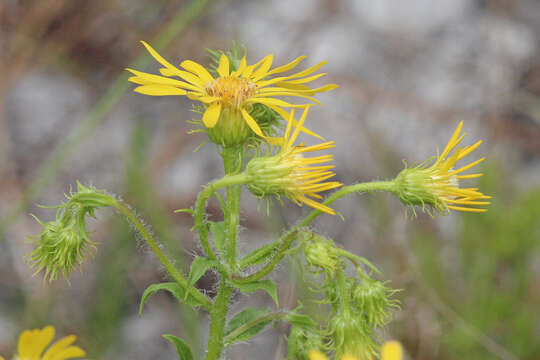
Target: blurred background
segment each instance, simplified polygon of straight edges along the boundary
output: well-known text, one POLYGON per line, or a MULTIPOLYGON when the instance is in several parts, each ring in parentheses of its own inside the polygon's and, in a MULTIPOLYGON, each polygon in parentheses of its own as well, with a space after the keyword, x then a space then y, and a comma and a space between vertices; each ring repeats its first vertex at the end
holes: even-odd
MULTIPOLYGON (((200 134, 189 135, 192 103, 184 97, 149 97, 133 93, 124 68, 136 61, 136 69, 154 71, 159 67, 143 52, 140 39, 162 48, 162 55, 175 64, 187 58, 208 65, 206 48, 227 49, 235 41, 246 46, 251 64, 270 52, 276 54, 275 64, 283 64, 300 55, 308 55, 306 66, 327 59, 325 83, 336 82, 341 88, 319 97, 325 105, 311 109, 308 127, 337 143, 334 153, 339 180, 345 183, 392 178, 402 169, 401 161, 422 161, 443 147, 460 120, 465 120, 466 145, 483 138, 485 144, 470 157, 487 156, 479 188, 495 198, 487 213, 407 218, 401 204, 388 194, 362 195, 340 200, 335 206, 346 218, 322 216, 313 227, 376 264, 394 288, 404 289, 397 295, 402 304, 385 336, 403 342, 408 359, 540 359, 540 2, 536 0, 376 0, 173 1, 157 0, 1 0, 0 7, 0 355, 14 354, 18 334, 24 329, 53 324, 61 335, 75 333, 91 359, 176 359, 175 351, 160 335, 169 333, 185 338, 200 357, 206 342, 207 315, 179 305, 165 293, 150 298, 141 317, 137 316, 140 296, 148 285, 167 279, 158 262, 124 221, 111 211, 102 211, 89 225, 98 249, 68 283, 62 279, 49 284, 33 275, 23 256, 33 248, 28 238, 41 230, 31 213, 48 222, 55 212, 35 206, 58 204, 77 180, 114 193, 133 205, 184 269, 197 252, 190 215, 173 213, 174 209, 190 207, 202 185, 221 175, 221 163, 212 143, 192 152, 206 137, 200 134)), ((290 225, 310 210, 287 202, 274 204, 270 217, 250 194, 244 193, 241 242, 243 253, 276 238, 282 225, 290 225)), ((231 359, 281 359, 285 356, 287 327, 280 325, 257 336, 252 343, 232 346, 225 356, 231 359)), ((301 292, 286 263, 276 275, 282 308, 295 308, 301 292)), ((272 305, 266 295, 257 293, 249 297, 235 296, 232 313, 245 306, 272 305)), ((213 293, 216 278, 208 274, 197 285, 213 293)))

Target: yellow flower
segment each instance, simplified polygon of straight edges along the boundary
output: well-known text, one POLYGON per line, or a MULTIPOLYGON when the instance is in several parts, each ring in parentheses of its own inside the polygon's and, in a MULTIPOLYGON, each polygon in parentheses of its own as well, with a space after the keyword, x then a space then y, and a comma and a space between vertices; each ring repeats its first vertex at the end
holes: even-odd
MULTIPOLYGON (((174 95, 185 95, 190 99, 199 101, 206 105, 202 120, 206 128, 214 128, 223 114, 228 118, 242 119, 256 135, 264 137, 260 127, 249 113, 252 105, 257 103, 266 105, 287 120, 289 114, 282 108, 290 108, 302 106, 292 104, 280 99, 274 98, 282 96, 304 98, 319 103, 312 96, 317 93, 329 91, 335 89, 338 85, 330 84, 317 88, 311 88, 305 84, 320 78, 326 73, 311 75, 323 66, 327 62, 322 62, 305 70, 291 75, 269 78, 270 76, 288 71, 294 68, 306 57, 302 56, 285 65, 270 70, 273 60, 273 53, 252 65, 248 65, 244 56, 237 70, 230 72, 229 58, 222 53, 217 69, 218 77, 214 78, 203 66, 190 60, 183 61, 180 65, 183 70, 176 67, 163 58, 147 42, 142 42, 151 55, 164 67, 159 70, 162 76, 146 73, 131 69, 126 69, 134 74, 129 80, 140 85, 134 91, 143 94, 155 96, 174 95)), ((319 136, 306 129, 301 129, 314 136, 319 136)))
POLYGON ((290 114, 288 124, 280 150, 276 155, 265 157, 257 157, 251 160, 245 168, 250 180, 247 187, 257 196, 263 197, 270 195, 284 195, 299 204, 306 204, 318 210, 332 215, 336 214, 334 210, 314 200, 315 199, 322 199, 321 192, 337 188, 343 184, 335 181, 328 182, 324 181, 336 175, 332 170, 333 165, 320 165, 334 160, 332 155, 323 155, 315 157, 303 157, 307 153, 336 147, 333 141, 311 146, 305 146, 301 144, 297 146, 293 145, 299 134, 309 111, 310 105, 306 107, 294 131, 291 131, 294 117, 294 109, 290 114))
MULTIPOLYGON (((390 341, 384 343, 381 349, 381 355, 380 360, 402 360, 403 352, 401 344, 397 341, 390 341)), ((319 351, 311 351, 309 354, 309 360, 328 360, 324 354, 319 351)), ((360 360, 352 356, 347 355, 343 355, 340 360, 360 360)))
POLYGON ((397 341, 389 341, 384 343, 381 349, 381 360, 401 360, 403 356, 403 350, 401 344, 397 341))
MULTIPOLYGON (((18 345, 18 353, 15 357, 16 360, 62 360, 82 357, 86 355, 84 350, 77 346, 71 345, 77 338, 73 335, 67 336, 50 345, 55 335, 55 329, 51 326, 47 326, 42 329, 36 329, 23 331, 19 338, 18 345)), ((4 360, 1 356, 0 360, 4 360)))
POLYGON ((472 188, 460 187, 460 180, 476 178, 482 176, 482 173, 466 174, 461 174, 467 170, 482 162, 486 158, 481 158, 459 168, 455 168, 456 163, 474 151, 483 141, 479 141, 472 145, 463 147, 457 147, 461 142, 466 134, 461 132, 463 123, 461 121, 442 153, 438 154, 435 161, 431 160, 415 167, 405 169, 395 178, 396 193, 404 204, 412 206, 419 205, 424 209, 427 204, 440 213, 447 213, 451 210, 474 212, 484 212, 488 209, 477 207, 491 204, 486 199, 492 198, 480 192, 478 188, 472 188))

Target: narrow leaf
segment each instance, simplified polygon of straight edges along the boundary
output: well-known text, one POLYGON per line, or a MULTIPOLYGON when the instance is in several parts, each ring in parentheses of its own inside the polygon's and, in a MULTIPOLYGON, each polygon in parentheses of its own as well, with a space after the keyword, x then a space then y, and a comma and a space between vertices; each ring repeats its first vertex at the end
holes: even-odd
MULTIPOLYGON (((230 320, 226 326, 225 331, 226 336, 230 334, 237 329, 253 320, 263 317, 272 312, 268 309, 247 308, 238 313, 230 320)), ((246 341, 257 334, 264 329, 265 326, 272 322, 272 319, 265 319, 260 322, 255 321, 254 325, 237 334, 232 338, 227 340, 227 346, 240 341, 246 341)))
POLYGON ((191 285, 195 284, 206 272, 206 271, 215 266, 218 265, 217 261, 202 257, 196 257, 193 261, 190 267, 190 271, 188 283, 191 285))
POLYGON ((275 283, 271 280, 262 280, 244 284, 238 284, 236 283, 233 285, 243 292, 250 293, 254 292, 258 290, 263 290, 267 292, 272 298, 277 308, 279 305, 277 294, 277 289, 275 283))
POLYGON ((173 335, 163 335, 163 337, 172 343, 175 347, 178 355, 178 359, 181 360, 193 360, 193 357, 192 352, 188 344, 186 343, 181 339, 173 335))
POLYGON ((197 307, 203 305, 190 295, 186 297, 184 289, 178 284, 174 282, 168 282, 164 283, 153 284, 147 287, 147 289, 143 292, 139 309, 139 315, 141 314, 144 306, 149 296, 160 290, 165 290, 171 293, 178 301, 183 302, 189 305, 197 307))
POLYGON ((290 313, 285 317, 286 321, 293 325, 301 327, 316 327, 317 323, 310 317, 304 314, 290 313))

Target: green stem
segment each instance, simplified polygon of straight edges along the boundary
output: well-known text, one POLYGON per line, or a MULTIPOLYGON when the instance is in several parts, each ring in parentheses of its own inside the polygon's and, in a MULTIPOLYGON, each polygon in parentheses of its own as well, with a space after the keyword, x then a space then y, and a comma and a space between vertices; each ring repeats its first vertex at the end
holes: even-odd
POLYGON ((270 258, 272 259, 260 270, 248 276, 244 277, 233 275, 233 281, 240 283, 247 283, 259 280, 270 273, 281 261, 285 256, 287 251, 296 239, 296 235, 297 231, 293 231, 286 236, 284 240, 278 248, 273 250, 276 254, 270 258))
MULTIPOLYGON (((273 270, 277 264, 281 261, 296 239, 293 235, 300 229, 309 225, 315 218, 324 213, 318 210, 313 210, 313 211, 283 235, 278 241, 280 244, 278 252, 267 265, 257 272, 246 278, 235 277, 235 281, 243 282, 247 279, 259 279, 265 276, 273 270)), ((350 194, 375 191, 383 191, 394 192, 395 187, 393 181, 379 181, 373 182, 360 183, 343 187, 333 193, 327 198, 323 202, 324 205, 329 205, 341 198, 350 194)))
POLYGON ((210 313, 210 326, 208 347, 206 359, 209 360, 218 360, 224 347, 224 329, 226 321, 226 317, 233 290, 233 287, 228 284, 226 280, 222 278, 216 299, 210 313))
POLYGON ((160 262, 165 268, 174 280, 188 293, 201 303, 203 307, 209 310, 212 308, 212 302, 195 288, 188 285, 188 281, 186 279, 174 266, 161 249, 159 245, 149 231, 134 213, 134 212, 125 205, 110 196, 110 205, 117 209, 121 213, 130 221, 152 250, 160 262))
MULTIPOLYGON (((227 241, 225 247, 227 261, 232 270, 236 268, 236 251, 240 211, 241 185, 231 185, 227 187, 227 206, 225 222, 227 231, 227 241)), ((243 155, 243 149, 242 144, 238 146, 228 147, 224 147, 222 152, 225 174, 228 175, 236 173, 241 170, 243 155)))
MULTIPOLYGON (((207 202, 219 189, 224 187, 239 186, 247 181, 247 176, 243 173, 233 175, 228 175, 207 185, 199 195, 196 202, 194 216, 194 222, 199 234, 199 238, 201 243, 201 246, 209 258, 216 259, 216 256, 211 247, 208 239, 209 233, 208 225, 205 219, 205 207, 207 202)), ((228 212, 224 209, 225 214, 228 212)))
MULTIPOLYGON (((220 281, 220 285, 216 299, 210 313, 210 327, 208 347, 206 360, 218 360, 224 347, 224 329, 228 310, 233 290, 233 288, 227 279, 222 276, 220 281)), ((238 181, 236 184, 230 183, 225 185, 227 189, 227 208, 223 209, 227 234, 227 240, 225 246, 225 258, 231 270, 236 268, 236 250, 237 238, 240 214, 240 203, 241 187, 242 181, 238 181)), ((248 179, 244 173, 233 175, 241 170, 243 155, 243 147, 240 145, 232 147, 224 147, 222 151, 222 155, 224 162, 225 175, 224 179, 239 177, 245 182, 248 179)))
MULTIPOLYGON (((345 196, 349 195, 353 193, 359 193, 377 191, 381 191, 394 192, 395 186, 393 181, 376 181, 372 182, 360 183, 356 184, 342 187, 342 188, 334 192, 328 196, 323 203, 325 205, 330 205, 335 201, 345 196)), ((308 225, 316 218, 323 213, 319 210, 313 210, 310 214, 303 219, 291 230, 298 229, 304 227, 308 225)))

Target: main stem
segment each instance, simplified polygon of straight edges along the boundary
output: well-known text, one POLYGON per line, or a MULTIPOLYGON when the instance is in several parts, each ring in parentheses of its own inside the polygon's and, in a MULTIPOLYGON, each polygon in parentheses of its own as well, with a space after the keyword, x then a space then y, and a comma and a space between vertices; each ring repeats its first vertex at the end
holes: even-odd
MULTIPOLYGON (((229 280, 222 276, 220 282, 218 293, 210 314, 210 327, 208 347, 206 360, 218 360, 224 347, 224 329, 228 310, 233 290, 229 280)), ((236 249, 238 230, 240 215, 240 205, 241 185, 230 185, 226 187, 227 197, 227 209, 223 209, 225 218, 225 223, 227 234, 227 239, 224 257, 230 269, 233 271, 237 268, 236 257, 236 249)), ((233 175, 242 169, 243 148, 241 145, 232 147, 224 147, 222 152, 225 174, 233 175)))

